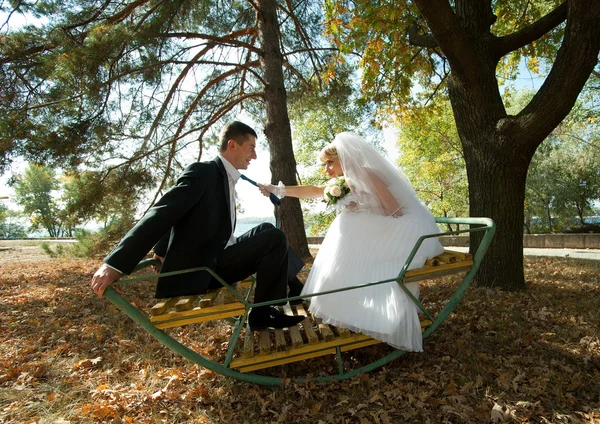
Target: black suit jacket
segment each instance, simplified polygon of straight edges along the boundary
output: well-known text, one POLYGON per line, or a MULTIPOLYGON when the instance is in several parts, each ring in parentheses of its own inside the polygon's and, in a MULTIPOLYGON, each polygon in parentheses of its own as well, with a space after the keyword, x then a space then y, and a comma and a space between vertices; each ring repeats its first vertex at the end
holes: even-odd
MULTIPOLYGON (((176 185, 159 200, 126 235, 116 248, 104 259, 106 263, 127 274, 131 273, 139 261, 154 247, 157 254, 164 257, 161 273, 204 266, 214 270, 217 266, 232 232, 230 212, 229 187, 227 174, 221 160, 217 157, 214 161, 194 163, 187 167, 178 180, 176 185)), ((212 277, 206 272, 197 272, 159 278, 155 294, 157 298, 179 296, 205 292, 212 277)))

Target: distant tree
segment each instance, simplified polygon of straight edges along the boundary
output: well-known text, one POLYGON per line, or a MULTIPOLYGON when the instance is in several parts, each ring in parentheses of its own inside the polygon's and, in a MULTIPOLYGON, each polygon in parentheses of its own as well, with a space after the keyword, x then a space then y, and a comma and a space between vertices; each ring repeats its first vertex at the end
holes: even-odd
POLYGON ((555 181, 558 174, 550 165, 549 159, 551 147, 545 142, 538 148, 536 153, 533 158, 528 171, 526 190, 526 196, 524 206, 524 226, 527 233, 538 232, 552 232, 553 227, 554 202, 556 187, 555 181))
MULTIPOLYGON (((600 119, 600 110, 595 106, 598 100, 594 98, 594 85, 590 84, 569 115, 538 148, 532 159, 527 179, 525 210, 525 225, 528 230, 559 231, 574 224, 574 218, 577 218, 580 225, 584 223, 584 217, 588 214, 593 214, 593 204, 600 199, 600 169, 597 164, 600 163, 600 119), (536 225, 531 224, 534 217, 541 222, 536 225)), ((514 97, 515 107, 522 103, 521 97, 529 98, 534 94, 523 91, 514 97)))
POLYGON ((8 215, 8 207, 0 201, 0 222, 4 222, 8 215))
POLYGON ((600 156, 595 149, 576 148, 580 146, 576 146, 564 150, 564 156, 558 159, 561 163, 567 165, 561 181, 560 201, 564 202, 568 208, 570 217, 577 216, 579 226, 584 224, 586 215, 593 213, 593 204, 600 199, 600 169, 598 165, 600 162, 600 156))
POLYGON ((600 160, 600 152, 588 144, 573 144, 568 142, 563 145, 539 149, 533 159, 530 169, 527 182, 526 216, 537 217, 541 220, 540 225, 545 226, 546 231, 558 231, 575 224, 574 217, 579 225, 583 225, 585 216, 594 212, 593 204, 600 199, 600 171, 597 164, 600 160))
POLYGON ((48 167, 41 165, 30 164, 26 169, 23 175, 17 177, 14 187, 16 198, 16 202, 22 207, 25 214, 29 215, 32 230, 36 230, 42 228, 46 230, 50 237, 59 237, 64 234, 65 228, 58 215, 60 210, 55 201, 53 192, 59 188, 59 183, 54 170, 48 167))
POLYGON ((5 239, 25 238, 27 235, 26 227, 19 222, 20 215, 18 212, 12 211, 4 204, 0 200, 0 238, 5 239))

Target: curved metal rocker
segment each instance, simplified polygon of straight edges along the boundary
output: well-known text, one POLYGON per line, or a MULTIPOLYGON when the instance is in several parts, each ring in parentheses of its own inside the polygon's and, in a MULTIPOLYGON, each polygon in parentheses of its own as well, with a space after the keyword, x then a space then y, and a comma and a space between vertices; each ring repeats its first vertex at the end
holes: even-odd
MULTIPOLYGON (((331 342, 322 342, 318 353, 306 346, 297 352, 304 352, 308 349, 310 353, 298 354, 286 352, 276 352, 277 359, 265 366, 257 365, 257 361, 243 358, 233 358, 238 340, 245 325, 249 311, 252 307, 275 304, 277 301, 252 304, 248 299, 251 291, 244 297, 211 270, 204 267, 192 269, 162 274, 166 276, 187 272, 204 271, 208 272, 223 285, 224 289, 234 301, 231 305, 212 310, 209 315, 202 318, 188 318, 193 311, 185 311, 180 314, 165 314, 161 317, 151 317, 134 306, 111 286, 105 292, 104 296, 157 340, 176 353, 193 362, 214 372, 241 380, 264 385, 279 385, 285 378, 256 374, 252 370, 297 361, 306 358, 336 353, 339 373, 327 376, 292 378, 296 382, 343 380, 379 368, 407 352, 396 349, 366 365, 350 370, 344 370, 341 354, 344 351, 381 342, 358 333, 348 334, 331 342), (208 358, 189 348, 159 328, 164 328, 223 318, 228 319, 233 326, 226 357, 223 363, 208 358), (255 365, 247 367, 248 363, 255 365), (174 315, 179 317, 171 319, 174 315)), ((417 242, 396 278, 389 279, 347 288, 322 292, 306 296, 291 297, 285 300, 306 299, 312 297, 396 281, 414 301, 427 319, 422 338, 429 337, 454 310, 472 281, 494 235, 495 225, 490 218, 436 218, 436 223, 468 225, 466 229, 422 236, 417 242), (448 252, 460 256, 460 261, 448 261, 448 254, 439 256, 425 267, 408 271, 409 266, 423 241, 428 238, 471 232, 483 232, 481 243, 473 256, 456 252, 448 252), (434 316, 417 300, 403 284, 407 282, 429 279, 465 271, 465 276, 450 299, 439 313, 434 316)), ((112 285, 128 284, 157 276, 153 274, 116 282, 112 285)), ((155 264, 152 259, 140 262, 136 270, 155 264)), ((191 303, 190 299, 180 299, 179 303, 191 303)))

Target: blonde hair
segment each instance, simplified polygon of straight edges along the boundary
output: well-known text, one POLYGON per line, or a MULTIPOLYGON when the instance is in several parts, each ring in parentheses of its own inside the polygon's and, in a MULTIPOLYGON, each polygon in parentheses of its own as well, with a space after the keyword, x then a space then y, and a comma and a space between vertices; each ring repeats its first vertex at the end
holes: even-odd
POLYGON ((320 161, 324 163, 328 161, 338 157, 338 155, 336 147, 334 143, 330 143, 321 150, 318 157, 320 161))

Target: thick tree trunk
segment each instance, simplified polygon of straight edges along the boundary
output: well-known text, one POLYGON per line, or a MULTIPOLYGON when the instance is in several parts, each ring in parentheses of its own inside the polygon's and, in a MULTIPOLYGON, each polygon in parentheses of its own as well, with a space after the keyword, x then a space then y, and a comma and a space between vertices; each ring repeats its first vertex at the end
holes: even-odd
MULTIPOLYGON (((293 152, 291 132, 287 106, 287 98, 284 83, 282 54, 279 45, 280 37, 275 0, 263 0, 258 2, 258 31, 262 49, 260 61, 265 81, 265 95, 266 115, 265 132, 270 148, 270 164, 273 184, 281 181, 286 185, 296 185, 296 164, 293 152)), ((306 237, 301 207, 298 199, 292 198, 285 198, 279 208, 279 217, 282 230, 286 233, 291 247, 304 259, 311 259, 306 237)))
MULTIPOLYGON (((488 217, 494 220, 497 226, 496 234, 476 277, 477 284, 481 286, 499 286, 509 289, 525 289, 523 266, 523 232, 525 187, 528 168, 533 152, 516 149, 514 142, 495 129, 495 124, 504 112, 501 103, 493 100, 500 97, 496 84, 490 84, 487 96, 476 95, 464 85, 457 84, 455 79, 449 85, 453 108, 464 151, 469 187, 470 217, 488 217)), ((481 233, 472 233, 471 238, 472 250, 476 249, 481 240, 481 233)))
MULTIPOLYGON (((525 187, 529 161, 512 149, 505 152, 501 157, 497 154, 493 157, 486 155, 468 155, 467 164, 469 184, 470 215, 474 217, 489 217, 496 223, 497 229, 494 239, 480 268, 475 280, 479 286, 499 286, 503 288, 516 290, 525 288, 523 261, 523 234, 525 187)), ((471 237, 472 252, 481 242, 481 233, 473 233, 471 237)), ((491 133, 486 141, 490 143, 498 142, 491 133)))

